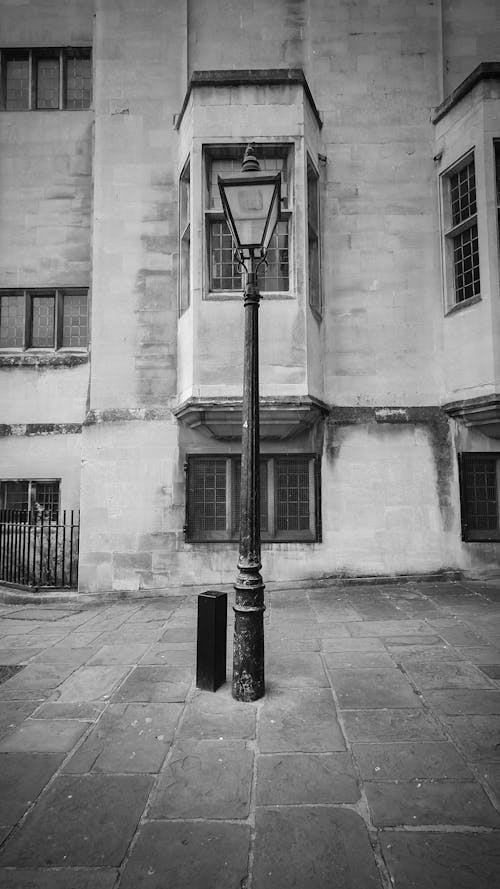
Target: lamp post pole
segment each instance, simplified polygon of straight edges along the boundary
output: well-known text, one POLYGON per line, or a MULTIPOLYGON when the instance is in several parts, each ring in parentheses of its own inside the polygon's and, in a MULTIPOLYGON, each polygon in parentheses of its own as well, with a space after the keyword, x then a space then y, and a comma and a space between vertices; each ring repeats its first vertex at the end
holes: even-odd
POLYGON ((242 422, 241 486, 240 505, 240 536, 237 580, 234 585, 236 595, 234 609, 235 615, 233 657, 233 698, 247 702, 256 700, 264 695, 264 586, 261 575, 260 504, 259 380, 258 329, 258 315, 260 295, 257 283, 257 264, 252 251, 246 273, 244 296, 244 309, 245 313, 242 422))
POLYGON ((281 173, 271 174, 261 171, 251 143, 246 148, 240 175, 228 177, 217 177, 225 219, 231 232, 239 265, 245 271, 244 305, 245 314, 243 383, 239 553, 237 577, 234 586, 236 594, 234 609, 235 614, 233 660, 233 697, 240 701, 254 701, 264 696, 264 586, 261 575, 260 504, 259 379, 258 332, 258 315, 260 296, 257 280, 258 268, 264 263, 267 250, 279 217, 281 173))

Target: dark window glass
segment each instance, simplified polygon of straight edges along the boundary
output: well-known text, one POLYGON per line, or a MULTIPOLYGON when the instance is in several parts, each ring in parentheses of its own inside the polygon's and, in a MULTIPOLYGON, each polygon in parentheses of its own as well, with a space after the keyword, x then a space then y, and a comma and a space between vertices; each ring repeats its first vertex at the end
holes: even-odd
POLYGON ((461 458, 462 472, 462 495, 463 517, 466 533, 466 539, 485 539, 498 537, 499 528, 497 467, 499 458, 495 455, 477 454, 462 454, 461 458))
POLYGON ((6 110, 27 110, 29 107, 29 62, 28 53, 22 56, 7 58, 5 66, 6 96, 5 95, 6 110))
POLYGON ((309 460, 300 458, 281 458, 276 461, 276 519, 277 531, 297 531, 309 529, 310 519, 309 486, 309 460))
POLYGON ((66 62, 66 108, 72 110, 85 109, 90 107, 91 101, 91 60, 89 56, 77 55, 74 56, 68 55, 66 62))
MULTIPOLYGON (((210 227, 211 290, 243 290, 242 275, 234 256, 234 248, 231 234, 225 221, 212 221, 210 227)), ((285 219, 278 222, 278 224, 269 245, 266 260, 268 264, 259 270, 259 288, 261 292, 272 292, 289 290, 289 254, 288 223, 285 219)))
POLYGON ((54 348, 55 320, 55 296, 32 296, 32 323, 31 346, 35 348, 54 348))
POLYGON ((41 110, 46 109, 59 109, 59 56, 47 58, 43 57, 36 60, 36 71, 37 75, 36 84, 36 107, 41 110))
POLYGON ((453 257, 455 280, 455 298, 457 303, 480 294, 479 246, 477 225, 474 224, 460 234, 453 238, 453 257))
POLYGON ((87 295, 86 291, 65 291, 63 301, 63 319, 62 346, 79 348, 87 346, 88 341, 88 318, 87 295))
POLYGON ((53 482, 37 482, 33 483, 33 489, 34 507, 39 513, 43 512, 44 516, 49 516, 56 519, 59 509, 59 481, 53 482))
POLYGON ((208 459, 193 461, 190 466, 189 479, 189 505, 190 509, 189 522, 193 537, 210 537, 210 532, 224 531, 226 527, 226 459, 213 460, 208 459))
POLYGON ((20 294, 13 294, 0 296, 0 347, 22 348, 24 344, 24 337, 25 319, 24 310, 25 304, 24 295, 20 294))
POLYGON ((17 510, 27 511, 29 508, 29 481, 8 481, 4 483, 4 509, 17 510))
POLYGON ((476 193, 475 170, 474 161, 472 161, 455 174, 450 177, 452 226, 455 226, 476 213, 477 209, 476 202, 476 193))

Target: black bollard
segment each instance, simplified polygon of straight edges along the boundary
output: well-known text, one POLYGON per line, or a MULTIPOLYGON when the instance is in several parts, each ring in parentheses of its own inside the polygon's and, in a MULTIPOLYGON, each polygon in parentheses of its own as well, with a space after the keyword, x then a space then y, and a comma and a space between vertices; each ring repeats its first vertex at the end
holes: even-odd
POLYGON ((227 593, 216 591, 207 591, 198 596, 197 653, 196 686, 201 689, 215 692, 226 680, 226 643, 227 621, 227 593))

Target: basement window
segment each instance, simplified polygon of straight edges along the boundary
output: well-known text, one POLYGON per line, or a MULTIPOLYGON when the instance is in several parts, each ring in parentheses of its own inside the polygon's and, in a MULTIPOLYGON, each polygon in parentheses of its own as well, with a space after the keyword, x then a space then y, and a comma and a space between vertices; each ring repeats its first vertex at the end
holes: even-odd
POLYGON ((0 349, 20 350, 35 349, 87 349, 89 329, 88 318, 88 290, 83 288, 55 288, 57 289, 0 290, 0 349))
POLYGON ((460 485, 462 516, 462 538, 466 541, 486 541, 500 540, 499 495, 500 454, 490 453, 462 453, 459 458, 460 474, 460 485))
MULTIPOLYGON (((319 493, 320 489, 319 460, 315 455, 267 455, 261 457, 260 472, 260 520, 262 541, 293 541, 316 542, 319 538, 319 493)), ((186 464, 187 480, 187 511, 186 540, 191 541, 232 541, 238 539, 239 531, 241 460, 239 455, 225 456, 189 456, 186 464)))
POLYGON ((7 111, 58 110, 82 110, 90 108, 92 87, 91 51, 89 47, 72 48, 4 49, 0 51, 1 84, 0 97, 0 109, 7 111))
POLYGON ((60 480, 22 480, 12 480, 0 481, 0 509, 23 514, 33 511, 38 515, 54 519, 58 517, 59 507, 60 480))

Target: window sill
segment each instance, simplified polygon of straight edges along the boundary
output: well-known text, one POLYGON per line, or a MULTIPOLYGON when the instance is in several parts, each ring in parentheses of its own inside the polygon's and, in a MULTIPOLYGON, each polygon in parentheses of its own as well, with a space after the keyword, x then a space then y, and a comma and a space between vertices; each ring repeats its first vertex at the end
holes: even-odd
POLYGON ((479 295, 475 295, 452 306, 448 308, 445 312, 445 318, 456 313, 463 309, 478 303, 482 301, 482 297, 479 295))
MULTIPOLYGON (((245 289, 242 286, 241 290, 233 291, 210 291, 202 297, 206 301, 218 301, 241 300, 245 289)), ((261 299, 267 300, 289 300, 294 299, 294 294, 289 291, 262 291, 260 294, 261 299)))
POLYGON ((60 350, 56 352, 52 350, 30 350, 24 351, 0 350, 0 367, 11 367, 18 366, 37 367, 41 366, 64 367, 73 367, 88 363, 90 357, 88 351, 60 350))

